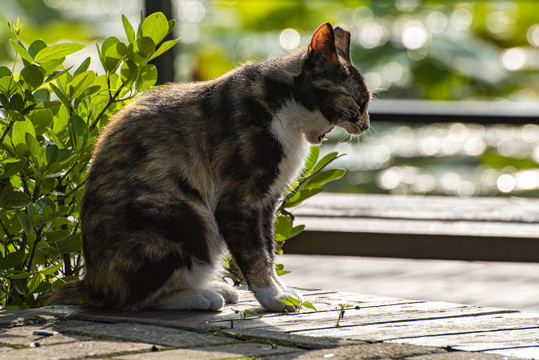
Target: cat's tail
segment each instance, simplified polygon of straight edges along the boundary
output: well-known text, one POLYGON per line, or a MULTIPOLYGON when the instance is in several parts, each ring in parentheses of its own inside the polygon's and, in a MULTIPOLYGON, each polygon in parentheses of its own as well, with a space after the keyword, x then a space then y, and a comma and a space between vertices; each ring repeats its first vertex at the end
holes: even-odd
POLYGON ((64 284, 55 289, 48 297, 46 300, 46 305, 81 305, 85 303, 82 299, 82 280, 77 280, 75 281, 71 281, 64 284))

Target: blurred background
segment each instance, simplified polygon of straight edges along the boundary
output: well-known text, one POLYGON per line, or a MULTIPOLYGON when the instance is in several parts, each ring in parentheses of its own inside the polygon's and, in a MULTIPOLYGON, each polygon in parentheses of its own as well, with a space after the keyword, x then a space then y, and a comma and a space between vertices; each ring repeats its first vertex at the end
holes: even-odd
MULTIPOLYGON (((175 49, 173 74, 164 68, 160 70, 167 79, 186 81, 214 78, 248 60, 263 60, 281 55, 298 46, 307 43, 316 27, 325 21, 348 28, 352 34, 352 57, 374 94, 373 108, 382 107, 385 99, 447 101, 467 101, 477 108, 494 106, 506 112, 528 109, 530 124, 522 125, 455 123, 436 123, 435 116, 430 123, 421 124, 377 122, 374 115, 372 129, 359 139, 351 139, 336 130, 322 151, 336 150, 348 154, 334 165, 349 169, 345 178, 328 186, 329 191, 371 193, 456 195, 461 197, 513 195, 539 197, 539 106, 539 4, 535 1, 423 1, 419 0, 293 1, 280 0, 236 1, 172 0, 171 16, 178 21, 174 36, 182 38, 175 49)), ((20 17, 23 27, 22 40, 27 44, 40 37, 48 43, 70 40, 86 44, 92 49, 110 35, 125 38, 120 15, 124 14, 136 25, 146 2, 142 0, 3 0, 0 15, 1 23, 20 17)), ((8 27, 0 28, 0 65, 12 64, 13 53, 8 43, 8 27)), ((154 0, 148 2, 155 9, 167 1, 154 0)), ((92 62, 98 71, 98 60, 95 54, 92 62)), ((78 54, 77 62, 89 55, 78 54)))
MULTIPOLYGON (((363 193, 474 196, 539 196, 539 1, 530 1, 326 0, 291 1, 241 0, 172 0, 171 17, 178 21, 174 36, 182 38, 174 50, 173 67, 159 70, 165 80, 188 81, 214 78, 247 61, 273 58, 308 42, 313 31, 323 22, 344 27, 352 32, 352 57, 374 94, 372 108, 383 109, 385 105, 416 107, 416 100, 443 104, 449 113, 464 104, 471 110, 527 114, 528 124, 478 124, 462 121, 438 122, 435 115, 427 122, 377 122, 374 115, 371 129, 358 140, 335 130, 321 151, 347 153, 334 165, 349 169, 346 177, 327 186, 329 191, 363 193)), ((285 255, 282 261, 291 272, 287 281, 290 285, 365 292, 374 294, 499 306, 539 311, 539 264, 508 264, 426 260, 308 257, 285 255)), ((20 18, 23 27, 22 41, 27 45, 39 37, 49 44, 67 40, 86 44, 91 51, 109 35, 125 39, 121 18, 122 13, 136 26, 145 7, 144 0, 1 0, 0 25, 20 18)), ((14 55, 8 43, 8 26, 0 26, 0 65, 12 66, 14 55)), ((71 60, 79 63, 90 54, 95 71, 100 71, 96 54, 84 53, 71 60)), ((158 7, 162 0, 148 1, 158 7)))

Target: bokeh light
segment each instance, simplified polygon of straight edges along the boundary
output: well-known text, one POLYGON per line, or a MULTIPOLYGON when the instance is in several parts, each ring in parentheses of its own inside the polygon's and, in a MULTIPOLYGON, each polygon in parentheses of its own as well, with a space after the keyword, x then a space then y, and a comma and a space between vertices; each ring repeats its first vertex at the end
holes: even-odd
POLYGON ((296 48, 300 43, 300 35, 297 30, 289 28, 285 29, 280 33, 279 38, 279 42, 282 47, 287 50, 291 50, 296 48))
POLYGON ((526 54, 524 50, 520 48, 512 48, 504 50, 501 54, 501 61, 503 66, 508 70, 513 71, 520 70, 526 63, 526 54))
POLYGON ((401 38, 403 45, 408 49, 413 50, 421 48, 426 45, 429 39, 429 36, 427 31, 423 24, 419 22, 412 22, 407 25, 402 33, 401 38))

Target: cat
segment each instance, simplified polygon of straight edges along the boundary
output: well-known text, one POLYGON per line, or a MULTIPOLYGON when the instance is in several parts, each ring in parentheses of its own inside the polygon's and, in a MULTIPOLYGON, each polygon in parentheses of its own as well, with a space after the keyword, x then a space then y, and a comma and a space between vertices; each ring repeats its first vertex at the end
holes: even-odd
POLYGON ((356 136, 369 128, 368 106, 371 96, 365 80, 350 60, 350 32, 325 22, 314 33, 309 44, 270 61, 248 63, 214 80, 187 84, 171 84, 148 92, 126 106, 112 119, 98 139, 88 174, 80 212, 85 274, 83 280, 66 283, 53 292, 48 304, 77 304, 81 302, 94 306, 122 310, 163 309, 186 310, 218 310, 226 303, 235 303, 239 296, 234 288, 222 282, 212 281, 222 262, 223 253, 228 250, 241 270, 242 276, 260 304, 269 311, 291 310, 281 301, 291 296, 301 300, 300 291, 284 286, 274 271, 274 223, 277 207, 288 185, 299 172, 311 145, 319 145, 336 125, 356 136))

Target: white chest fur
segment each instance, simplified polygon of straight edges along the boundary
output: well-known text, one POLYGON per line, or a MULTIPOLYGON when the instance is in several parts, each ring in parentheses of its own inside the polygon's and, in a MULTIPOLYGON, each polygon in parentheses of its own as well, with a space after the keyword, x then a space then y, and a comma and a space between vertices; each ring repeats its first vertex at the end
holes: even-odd
POLYGON ((289 101, 276 113, 269 128, 281 144, 284 155, 283 161, 279 164, 279 175, 271 189, 271 193, 280 195, 288 185, 296 176, 301 168, 309 151, 309 144, 306 140, 304 135, 303 128, 306 121, 310 118, 319 117, 319 113, 311 112, 295 102, 289 101))

